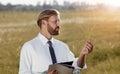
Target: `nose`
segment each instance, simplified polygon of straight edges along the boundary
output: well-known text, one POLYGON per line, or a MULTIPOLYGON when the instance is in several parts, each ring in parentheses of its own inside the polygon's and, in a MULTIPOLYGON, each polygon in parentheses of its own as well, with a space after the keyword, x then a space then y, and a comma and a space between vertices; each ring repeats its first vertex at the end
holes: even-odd
POLYGON ((60 26, 60 22, 58 21, 57 20, 56 26, 60 26))

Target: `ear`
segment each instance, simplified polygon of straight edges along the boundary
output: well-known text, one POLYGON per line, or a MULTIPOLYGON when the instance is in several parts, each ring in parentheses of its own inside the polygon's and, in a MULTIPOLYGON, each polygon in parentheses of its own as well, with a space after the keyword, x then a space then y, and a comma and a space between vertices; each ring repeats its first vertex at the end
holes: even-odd
POLYGON ((42 24, 45 25, 47 24, 47 21, 46 20, 42 20, 42 24))

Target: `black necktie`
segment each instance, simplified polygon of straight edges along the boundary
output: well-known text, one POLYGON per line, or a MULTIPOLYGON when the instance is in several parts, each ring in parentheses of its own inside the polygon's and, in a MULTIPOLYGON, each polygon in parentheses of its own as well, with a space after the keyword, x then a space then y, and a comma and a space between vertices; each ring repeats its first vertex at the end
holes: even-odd
POLYGON ((52 46, 52 42, 50 41, 48 41, 50 54, 51 56, 52 62, 53 64, 57 63, 57 62, 54 50, 52 46))

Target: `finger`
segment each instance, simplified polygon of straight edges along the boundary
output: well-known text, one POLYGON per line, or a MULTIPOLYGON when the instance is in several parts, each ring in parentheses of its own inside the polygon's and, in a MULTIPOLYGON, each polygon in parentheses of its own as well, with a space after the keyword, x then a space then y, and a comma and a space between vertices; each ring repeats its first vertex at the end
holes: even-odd
POLYGON ((88 52, 91 52, 92 50, 92 48, 88 46, 86 46, 86 50, 87 48, 88 52))
POLYGON ((93 45, 88 43, 85 45, 88 46, 91 48, 93 48, 93 45))
POLYGON ((58 74, 58 71, 56 69, 55 74, 58 74))
POLYGON ((55 70, 54 69, 53 74, 58 74, 58 72, 59 71, 55 70))
POLYGON ((47 73, 49 74, 53 74, 54 70, 52 70, 47 73))
POLYGON ((90 40, 85 43, 87 43, 92 45, 91 41, 90 40))

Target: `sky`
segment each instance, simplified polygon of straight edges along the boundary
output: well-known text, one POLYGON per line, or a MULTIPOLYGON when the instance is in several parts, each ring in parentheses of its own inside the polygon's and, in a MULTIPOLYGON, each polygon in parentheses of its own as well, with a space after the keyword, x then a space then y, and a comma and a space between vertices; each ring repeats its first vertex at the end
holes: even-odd
MULTIPOLYGON (((103 3, 107 5, 114 6, 120 6, 120 0, 55 0, 58 1, 59 4, 63 4, 64 1, 69 1, 70 3, 73 2, 77 2, 75 1, 81 2, 85 2, 89 4, 94 4, 103 3)), ((39 4, 43 4, 44 2, 45 1, 48 3, 53 1, 51 0, 0 0, 0 4, 1 3, 6 5, 7 3, 16 4, 23 4, 30 5, 28 4, 36 5, 38 1, 39 2, 41 3, 39 4)))

